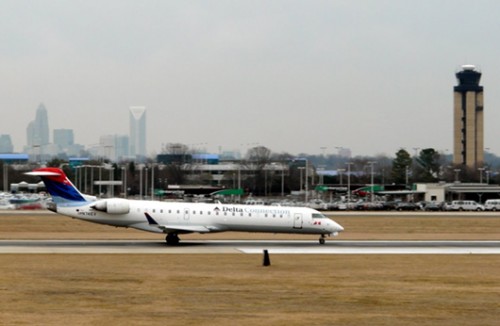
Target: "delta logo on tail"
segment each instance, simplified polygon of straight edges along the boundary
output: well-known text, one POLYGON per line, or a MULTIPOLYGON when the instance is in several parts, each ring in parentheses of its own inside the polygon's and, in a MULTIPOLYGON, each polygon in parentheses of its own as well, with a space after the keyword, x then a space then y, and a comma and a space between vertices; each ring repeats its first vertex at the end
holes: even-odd
POLYGON ((47 190, 52 197, 54 202, 58 204, 64 203, 79 202, 83 202, 87 201, 71 182, 61 170, 57 168, 41 168, 25 174, 39 176, 44 183, 47 190))

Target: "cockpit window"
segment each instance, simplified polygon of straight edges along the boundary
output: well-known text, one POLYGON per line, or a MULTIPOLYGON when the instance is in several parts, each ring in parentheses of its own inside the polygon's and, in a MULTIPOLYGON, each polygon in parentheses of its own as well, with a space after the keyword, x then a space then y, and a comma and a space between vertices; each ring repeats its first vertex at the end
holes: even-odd
POLYGON ((312 218, 324 218, 326 217, 322 214, 318 213, 313 213, 312 216, 312 218))

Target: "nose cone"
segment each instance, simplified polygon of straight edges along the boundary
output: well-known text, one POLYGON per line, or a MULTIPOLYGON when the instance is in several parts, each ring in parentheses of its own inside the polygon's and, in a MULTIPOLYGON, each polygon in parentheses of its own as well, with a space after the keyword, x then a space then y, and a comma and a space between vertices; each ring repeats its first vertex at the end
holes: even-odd
POLYGON ((344 231, 344 229, 341 225, 336 222, 332 220, 331 219, 329 224, 328 222, 328 233, 329 231, 331 235, 336 236, 340 232, 344 231))
POLYGON ((331 233, 336 233, 344 231, 344 228, 339 224, 334 221, 330 221, 332 222, 331 225, 331 233))

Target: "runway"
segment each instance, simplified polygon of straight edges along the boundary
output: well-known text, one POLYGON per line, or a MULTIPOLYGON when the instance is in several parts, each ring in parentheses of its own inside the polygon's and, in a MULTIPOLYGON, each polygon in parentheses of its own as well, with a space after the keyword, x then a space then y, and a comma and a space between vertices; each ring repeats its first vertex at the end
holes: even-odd
POLYGON ((271 254, 500 254, 500 241, 329 241, 324 245, 320 245, 317 241, 291 240, 184 240, 177 246, 167 246, 164 242, 147 240, 0 240, 0 254, 235 254, 239 253, 250 254, 262 254, 263 250, 267 250, 271 254))

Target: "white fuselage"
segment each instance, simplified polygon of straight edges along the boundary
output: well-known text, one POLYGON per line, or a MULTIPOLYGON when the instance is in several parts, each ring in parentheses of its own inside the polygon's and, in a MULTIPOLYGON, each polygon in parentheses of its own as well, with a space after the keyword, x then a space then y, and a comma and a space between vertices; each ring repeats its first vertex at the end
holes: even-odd
POLYGON ((152 232, 163 233, 174 232, 169 230, 179 230, 175 233, 236 231, 251 232, 290 233, 309 234, 335 234, 343 230, 341 226, 314 209, 299 207, 266 206, 248 205, 216 204, 148 201, 128 200, 128 213, 109 213, 100 211, 90 207, 95 203, 87 202, 79 206, 57 206, 57 213, 87 221, 121 227, 129 227, 152 232), (169 226, 163 229, 150 223, 146 217, 147 212, 160 226, 169 226))

